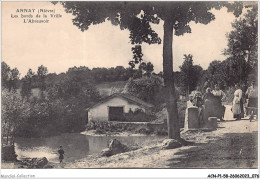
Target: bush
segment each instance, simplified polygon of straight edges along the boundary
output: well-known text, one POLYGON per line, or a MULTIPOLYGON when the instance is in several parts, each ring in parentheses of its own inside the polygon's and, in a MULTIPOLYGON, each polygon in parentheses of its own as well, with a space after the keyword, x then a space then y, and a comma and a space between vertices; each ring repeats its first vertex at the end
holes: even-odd
POLYGON ((116 130, 116 125, 115 127, 111 127, 113 126, 107 122, 109 121, 107 121, 91 120, 87 125, 87 130, 96 130, 97 133, 106 132, 111 131, 109 132, 114 132, 115 128, 116 130))
POLYGON ((127 131, 135 133, 139 133, 148 135, 154 133, 160 135, 167 135, 167 126, 163 125, 154 124, 150 123, 129 123, 111 122, 105 121, 91 120, 87 125, 87 130, 96 130, 94 131, 98 134, 104 134, 107 132, 123 132, 127 131))

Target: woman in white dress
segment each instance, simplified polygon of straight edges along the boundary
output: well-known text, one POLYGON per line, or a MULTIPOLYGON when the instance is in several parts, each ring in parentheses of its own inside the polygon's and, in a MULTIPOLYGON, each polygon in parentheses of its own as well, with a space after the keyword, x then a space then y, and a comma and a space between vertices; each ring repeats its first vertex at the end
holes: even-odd
POLYGON ((241 118, 241 114, 243 113, 243 109, 242 94, 242 89, 241 91, 240 86, 238 83, 236 86, 235 84, 236 91, 234 93, 234 97, 232 107, 233 117, 237 119, 238 120, 242 119, 241 118))

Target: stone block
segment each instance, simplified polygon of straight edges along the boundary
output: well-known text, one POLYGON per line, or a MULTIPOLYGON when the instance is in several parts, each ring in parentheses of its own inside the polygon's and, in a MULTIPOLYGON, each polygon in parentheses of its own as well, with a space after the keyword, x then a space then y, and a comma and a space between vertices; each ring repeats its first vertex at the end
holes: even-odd
POLYGON ((101 151, 101 156, 105 156, 108 157, 112 155, 112 153, 109 148, 106 148, 101 151))
POLYGON ((209 128, 215 130, 217 127, 217 117, 209 117, 208 119, 207 128, 209 128))
POLYGON ((193 107, 188 107, 186 110, 184 128, 186 130, 191 129, 195 129, 200 127, 199 124, 199 111, 198 107, 192 106, 193 107))

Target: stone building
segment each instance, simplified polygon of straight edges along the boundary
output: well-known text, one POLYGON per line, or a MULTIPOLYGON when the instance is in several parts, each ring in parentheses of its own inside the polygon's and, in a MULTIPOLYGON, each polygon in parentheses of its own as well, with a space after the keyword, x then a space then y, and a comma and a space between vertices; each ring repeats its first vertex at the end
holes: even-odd
POLYGON ((124 117, 124 113, 128 113, 131 109, 131 111, 135 111, 137 109, 142 109, 145 113, 150 114, 153 106, 152 104, 147 103, 140 99, 128 94, 121 93, 117 93, 110 96, 91 107, 87 109, 88 113, 88 121, 94 120, 113 121, 122 121, 123 117, 124 117))

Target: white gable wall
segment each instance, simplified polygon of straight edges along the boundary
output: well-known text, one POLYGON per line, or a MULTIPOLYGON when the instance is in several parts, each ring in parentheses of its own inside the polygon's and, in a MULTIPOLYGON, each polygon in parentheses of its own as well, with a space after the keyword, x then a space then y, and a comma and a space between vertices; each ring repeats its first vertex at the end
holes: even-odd
POLYGON ((142 107, 132 103, 130 103, 125 99, 117 96, 113 98, 92 108, 88 111, 88 119, 89 121, 94 120, 101 120, 108 121, 108 107, 123 107, 124 109, 124 113, 128 113, 130 109, 130 107, 132 111, 136 111, 134 110, 138 108, 143 110, 145 113, 145 108, 142 108, 142 107))

